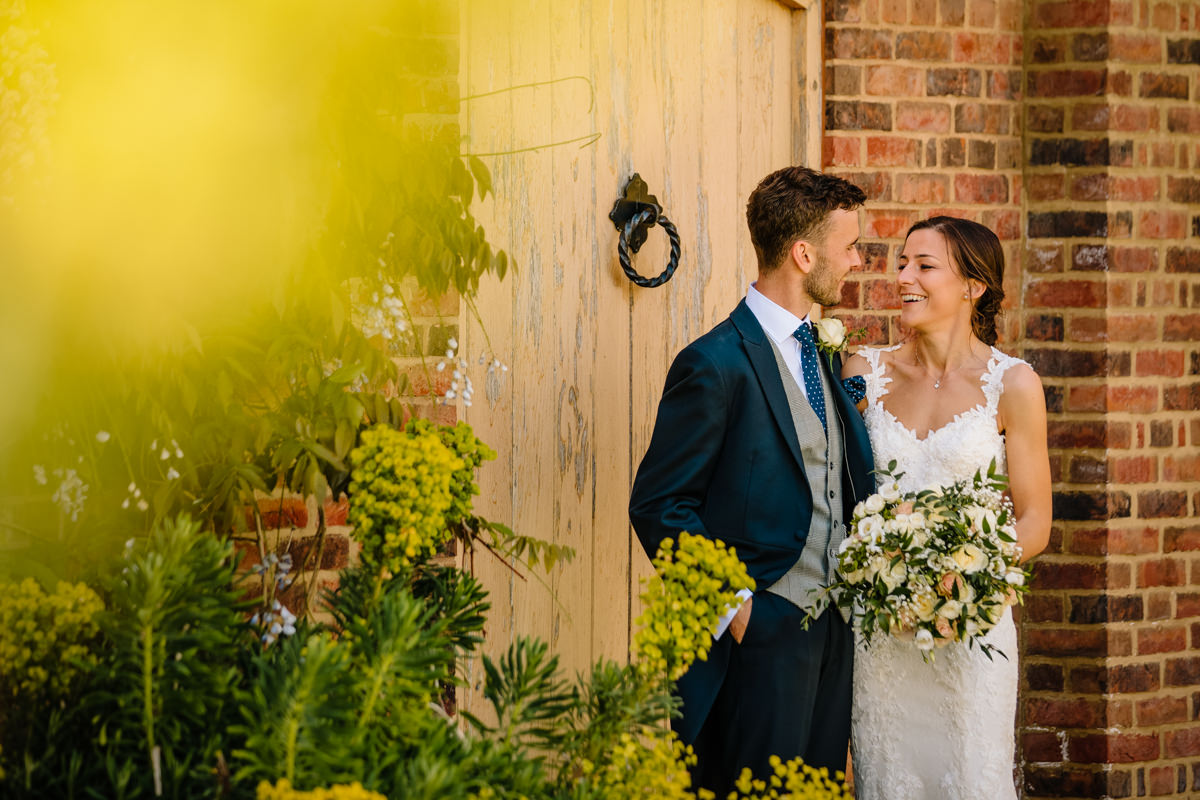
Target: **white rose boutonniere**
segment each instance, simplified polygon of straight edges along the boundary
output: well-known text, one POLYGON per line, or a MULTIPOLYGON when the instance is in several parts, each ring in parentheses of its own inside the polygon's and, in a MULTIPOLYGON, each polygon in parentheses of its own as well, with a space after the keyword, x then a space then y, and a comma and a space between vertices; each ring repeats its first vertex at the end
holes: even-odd
POLYGON ((847 333, 845 325, 840 319, 829 317, 818 320, 815 324, 817 332, 817 347, 830 356, 845 349, 847 342, 847 333))

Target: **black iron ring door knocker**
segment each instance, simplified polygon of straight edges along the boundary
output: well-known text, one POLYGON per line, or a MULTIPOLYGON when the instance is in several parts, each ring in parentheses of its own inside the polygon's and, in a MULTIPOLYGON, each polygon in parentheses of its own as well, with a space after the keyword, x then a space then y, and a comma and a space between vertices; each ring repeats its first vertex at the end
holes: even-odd
POLYGON ((649 194, 646 182, 635 172, 626 186, 623 197, 616 202, 609 216, 620 233, 618 252, 621 267, 630 281, 643 288, 654 288, 670 280, 678 265, 680 253, 680 239, 675 227, 662 213, 662 208, 655 197, 649 194), (662 226, 670 241, 670 255, 665 270, 655 278, 645 278, 632 267, 630 252, 637 253, 647 237, 649 228, 657 223, 662 226))

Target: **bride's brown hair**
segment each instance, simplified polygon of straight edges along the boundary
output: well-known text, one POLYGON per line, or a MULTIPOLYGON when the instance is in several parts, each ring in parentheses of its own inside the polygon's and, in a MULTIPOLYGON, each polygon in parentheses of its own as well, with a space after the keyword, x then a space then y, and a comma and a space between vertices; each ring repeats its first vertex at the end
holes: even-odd
POLYGON ((943 235, 947 243, 949 254, 961 276, 967 280, 975 280, 984 286, 984 293, 973 302, 971 323, 974 334, 985 344, 992 345, 997 341, 996 319, 1004 299, 1003 278, 1005 258, 999 238, 987 227, 969 220, 945 216, 935 216, 915 223, 906 234, 906 240, 916 230, 931 229, 943 235))

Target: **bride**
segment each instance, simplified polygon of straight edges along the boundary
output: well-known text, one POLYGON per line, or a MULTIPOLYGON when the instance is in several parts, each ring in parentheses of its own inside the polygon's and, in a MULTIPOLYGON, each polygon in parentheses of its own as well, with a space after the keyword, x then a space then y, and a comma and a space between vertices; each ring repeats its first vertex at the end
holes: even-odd
MULTIPOLYGON (((903 490, 916 490, 969 477, 995 459, 1000 471, 1008 475, 1022 557, 1028 559, 1046 547, 1051 521, 1051 498, 1044 397, 1039 377, 1027 363, 996 350, 996 318, 1002 299, 1003 253, 998 237, 984 226, 962 219, 935 216, 910 228, 899 261, 898 286, 902 302, 900 321, 915 336, 896 347, 863 349, 845 363, 843 377, 860 376, 865 386, 864 416, 879 469, 896 460, 903 490)), ((1014 800, 1014 724, 1018 684, 1017 637, 1010 610, 1004 617, 984 638, 1005 655, 989 658, 977 647, 955 644, 936 650, 933 663, 926 663, 912 641, 882 636, 869 649, 855 648, 851 745, 858 800, 1014 800)))

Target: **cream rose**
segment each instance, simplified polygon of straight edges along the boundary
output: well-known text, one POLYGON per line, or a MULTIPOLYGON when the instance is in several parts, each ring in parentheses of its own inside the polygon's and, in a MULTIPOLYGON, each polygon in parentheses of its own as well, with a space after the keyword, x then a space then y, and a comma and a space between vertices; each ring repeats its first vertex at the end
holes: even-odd
POLYGON ((974 574, 987 567, 989 560, 980 548, 972 544, 966 544, 953 552, 951 556, 956 566, 965 574, 974 574))
POLYGON ((929 621, 935 615, 937 604, 937 598, 931 593, 922 593, 915 596, 911 602, 911 607, 920 620, 925 621, 929 621))
POLYGON ((846 326, 839 318, 823 318, 816 322, 817 333, 820 340, 826 347, 835 350, 841 350, 845 344, 846 336, 846 326))
POLYGON ((961 602, 951 599, 946 599, 938 609, 938 616, 948 619, 956 619, 961 615, 963 607, 961 602))
POLYGON ((897 587, 903 583, 907 576, 908 571, 906 566, 902 560, 894 565, 888 566, 881 570, 880 575, 882 580, 889 591, 894 591, 897 587))
POLYGON ((885 505, 885 501, 881 495, 877 494, 873 494, 863 502, 865 513, 873 515, 882 511, 885 505))

